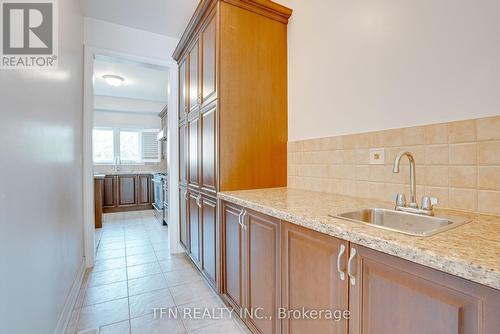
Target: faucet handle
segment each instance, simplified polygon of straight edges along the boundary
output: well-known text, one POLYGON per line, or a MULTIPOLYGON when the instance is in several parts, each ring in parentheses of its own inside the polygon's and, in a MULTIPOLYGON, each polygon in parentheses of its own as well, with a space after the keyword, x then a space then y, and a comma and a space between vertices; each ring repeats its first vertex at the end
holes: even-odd
POLYGON ((438 203, 438 199, 434 197, 431 197, 425 196, 422 198, 421 209, 426 210, 432 210, 434 205, 435 205, 438 203))
POLYGON ((399 207, 405 207, 406 205, 406 198, 404 194, 397 194, 396 197, 396 206, 399 207))

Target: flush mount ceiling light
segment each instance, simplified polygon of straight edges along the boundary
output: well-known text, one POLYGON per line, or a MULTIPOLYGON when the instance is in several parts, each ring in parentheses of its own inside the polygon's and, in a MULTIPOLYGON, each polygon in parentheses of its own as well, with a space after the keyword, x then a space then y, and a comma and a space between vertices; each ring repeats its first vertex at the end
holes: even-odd
POLYGON ((109 85, 115 87, 122 85, 125 80, 123 77, 117 75, 113 75, 105 74, 107 75, 103 75, 102 77, 106 82, 109 85))

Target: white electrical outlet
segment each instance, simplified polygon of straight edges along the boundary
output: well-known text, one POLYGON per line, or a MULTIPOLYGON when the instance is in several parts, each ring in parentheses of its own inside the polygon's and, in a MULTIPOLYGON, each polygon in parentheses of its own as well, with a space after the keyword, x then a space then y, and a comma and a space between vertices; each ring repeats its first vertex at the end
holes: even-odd
POLYGON ((385 162, 385 150, 382 148, 378 148, 374 149, 371 149, 369 150, 370 158, 369 160, 370 164, 384 164, 385 162))

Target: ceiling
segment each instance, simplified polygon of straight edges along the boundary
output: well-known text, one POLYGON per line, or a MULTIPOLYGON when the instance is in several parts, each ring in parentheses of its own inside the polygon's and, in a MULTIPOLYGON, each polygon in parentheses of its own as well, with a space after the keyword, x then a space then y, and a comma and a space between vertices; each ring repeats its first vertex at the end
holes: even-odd
POLYGON ((195 10, 199 0, 99 0, 81 0, 82 8, 84 15, 90 17, 130 27, 173 37, 180 38, 191 17, 195 10))
POLYGON ((94 64, 94 94, 96 95, 120 98, 137 99, 149 101, 166 102, 168 95, 168 69, 157 65, 147 64, 126 60, 119 58, 97 55, 94 64), (108 85, 102 77, 106 74, 122 76, 125 80, 121 86, 115 87, 108 85))

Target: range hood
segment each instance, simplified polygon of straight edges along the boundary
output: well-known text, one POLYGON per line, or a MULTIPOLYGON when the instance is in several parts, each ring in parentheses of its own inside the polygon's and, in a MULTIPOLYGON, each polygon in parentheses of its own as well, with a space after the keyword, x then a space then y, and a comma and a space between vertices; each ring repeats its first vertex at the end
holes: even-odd
POLYGON ((165 130, 166 129, 163 129, 159 131, 157 135, 157 140, 160 141, 166 141, 167 139, 167 134, 165 130))

